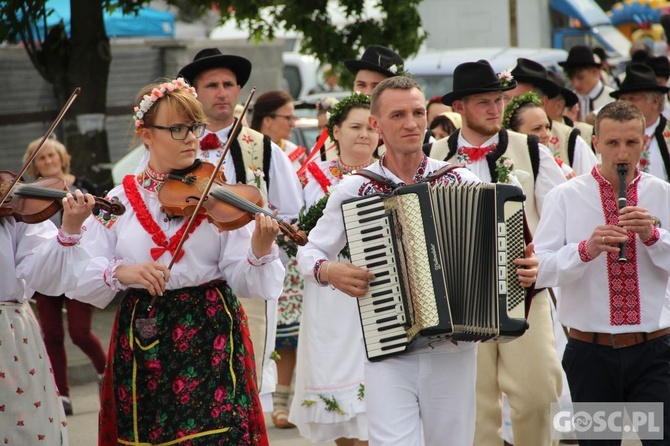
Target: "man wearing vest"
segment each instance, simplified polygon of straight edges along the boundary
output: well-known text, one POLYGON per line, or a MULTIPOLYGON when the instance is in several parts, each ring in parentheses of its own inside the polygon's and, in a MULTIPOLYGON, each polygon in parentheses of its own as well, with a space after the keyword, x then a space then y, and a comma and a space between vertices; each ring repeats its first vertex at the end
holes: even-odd
POLYGON ((666 94, 670 91, 669 87, 659 85, 654 72, 652 68, 646 65, 638 64, 632 64, 626 67, 626 76, 619 89, 610 95, 614 98, 632 103, 643 113, 646 124, 645 134, 648 140, 640 157, 638 168, 643 172, 649 173, 668 182, 670 176, 670 153, 668 149, 670 142, 670 125, 667 119, 661 113, 664 107, 666 94))
MULTIPOLYGON (((460 64, 454 71, 454 90, 441 99, 462 116, 462 129, 448 137, 448 153, 438 155, 449 162, 466 166, 484 182, 501 182, 517 179, 526 194, 525 208, 527 221, 532 232, 536 228, 545 196, 553 187, 566 181, 560 168, 547 148, 539 144, 536 137, 523 135, 502 129, 503 101, 502 92, 515 88, 516 83, 509 74, 497 75, 486 60, 460 64)), ((477 407, 475 445, 502 445, 499 431, 501 424, 501 392, 507 394, 510 403, 513 434, 517 444, 539 446, 551 444, 550 403, 557 402, 561 391, 561 370, 556 351, 550 306, 546 290, 536 290, 528 318, 530 327, 527 333, 512 342, 480 344, 478 350, 477 377, 477 407)))
POLYGON ((579 103, 579 99, 573 91, 565 87, 565 81, 560 73, 552 71, 548 71, 548 75, 551 80, 559 86, 559 93, 556 97, 549 99, 545 108, 549 119, 560 122, 570 127, 578 129, 582 138, 595 153, 592 147, 593 126, 587 123, 578 121, 573 121, 564 114, 566 108, 571 108, 579 103))
MULTIPOLYGON (((579 130, 568 126, 551 118, 551 130, 550 149, 555 157, 567 163, 574 171, 576 175, 588 173, 597 162, 596 156, 584 139, 580 135, 579 130)), ((549 78, 548 71, 543 65, 529 59, 519 58, 516 66, 511 72, 512 77, 517 81, 517 87, 505 93, 506 97, 513 98, 530 91, 536 92, 542 102, 542 106, 547 113, 549 100, 559 95, 561 89, 554 81, 549 78)))
POLYGON ((558 64, 564 69, 580 101, 580 111, 579 120, 582 121, 592 123, 595 118, 595 113, 603 106, 612 101, 608 94, 614 91, 613 88, 606 85, 600 80, 601 61, 593 52, 589 47, 579 45, 572 47, 569 52, 567 60, 558 64))
MULTIPOLYGON (((667 86, 670 75, 670 61, 667 56, 664 55, 660 56, 647 58, 644 63, 652 68, 655 74, 658 84, 662 86, 667 86)), ((670 107, 668 103, 668 96, 666 93, 666 100, 662 114, 668 119, 670 116, 670 107)))
MULTIPOLYGON (((209 120, 206 131, 200 142, 199 158, 216 164, 221 156, 234 122, 234 109, 238 102, 241 90, 250 77, 252 65, 250 61, 240 56, 222 54, 217 48, 207 48, 197 53, 193 61, 182 68, 179 73, 195 88, 209 120)), ((267 137, 247 127, 242 126, 238 136, 231 146, 222 164, 227 182, 231 184, 242 183, 251 184, 260 188, 266 203, 279 211, 279 216, 288 219, 296 218, 302 206, 301 188, 287 155, 267 137)), ((277 377, 275 363, 270 359, 275 343, 277 303, 259 299, 247 298, 240 300, 248 316, 256 363, 257 379, 262 405, 265 412, 272 411, 272 393, 275 389, 277 377)))

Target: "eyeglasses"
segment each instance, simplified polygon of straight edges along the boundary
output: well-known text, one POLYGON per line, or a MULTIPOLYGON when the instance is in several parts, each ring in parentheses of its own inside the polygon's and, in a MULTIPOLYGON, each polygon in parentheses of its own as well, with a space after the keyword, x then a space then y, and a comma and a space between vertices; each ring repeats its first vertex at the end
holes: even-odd
POLYGON ((183 125, 179 125, 168 127, 161 126, 155 125, 149 125, 146 127, 150 127, 163 130, 169 130, 171 135, 172 139, 177 140, 184 140, 187 138, 189 130, 197 138, 201 137, 204 133, 206 127, 206 123, 197 123, 190 126, 183 125))
POLYGON ((288 115, 273 114, 269 116, 271 116, 275 118, 283 118, 287 120, 289 122, 296 122, 298 118, 296 116, 288 115))

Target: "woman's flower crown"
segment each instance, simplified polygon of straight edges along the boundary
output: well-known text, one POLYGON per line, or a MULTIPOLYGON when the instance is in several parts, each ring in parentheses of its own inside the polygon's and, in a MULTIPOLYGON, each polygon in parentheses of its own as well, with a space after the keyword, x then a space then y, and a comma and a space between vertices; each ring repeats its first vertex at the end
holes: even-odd
POLYGON ((535 92, 526 92, 516 97, 512 98, 505 109, 503 117, 503 127, 509 129, 511 125, 511 121, 513 117, 519 108, 526 104, 530 103, 534 103, 541 106, 542 102, 539 97, 535 92))
POLYGON ((370 105, 370 96, 358 92, 355 93, 339 101, 333 108, 329 114, 328 121, 326 125, 330 138, 334 140, 333 130, 335 125, 341 122, 343 116, 348 110, 354 106, 370 105))
POLYGON ((153 88, 150 94, 145 94, 139 104, 134 107, 134 113, 133 117, 136 129, 140 127, 144 124, 144 117, 154 104, 167 93, 182 89, 185 89, 193 94, 193 96, 197 98, 196 90, 191 86, 182 78, 176 78, 178 79, 163 83, 153 88))
POLYGON ((338 99, 334 97, 326 97, 319 100, 316 105, 318 111, 324 110, 328 111, 333 109, 338 102, 338 99))

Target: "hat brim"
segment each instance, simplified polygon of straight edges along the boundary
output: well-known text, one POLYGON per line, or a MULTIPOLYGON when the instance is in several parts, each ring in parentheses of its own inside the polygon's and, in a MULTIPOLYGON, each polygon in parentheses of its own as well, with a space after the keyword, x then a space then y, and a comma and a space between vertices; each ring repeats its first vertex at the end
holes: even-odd
POLYGON ((621 89, 610 93, 610 96, 618 100, 622 94, 638 92, 645 91, 654 91, 662 93, 666 93, 670 91, 670 87, 663 86, 659 85, 654 86, 648 85, 636 85, 625 89, 621 89))
POLYGON ((599 67, 602 65, 601 64, 593 62, 593 63, 580 62, 574 63, 569 63, 568 61, 565 61, 561 62, 557 62, 559 63, 557 64, 563 68, 577 68, 584 67, 582 68, 595 67, 599 67))
POLYGON ((365 61, 359 60, 349 60, 344 62, 345 67, 353 74, 356 75, 358 71, 363 70, 367 70, 377 72, 382 74, 386 76, 387 78, 397 76, 397 74, 393 72, 383 68, 378 65, 365 61))
POLYGON ((442 96, 441 102, 446 105, 451 106, 453 102, 462 98, 470 95, 487 93, 499 91, 502 92, 511 90, 517 87, 517 83, 516 80, 512 80, 507 86, 501 84, 503 83, 497 82, 489 86, 459 90, 453 91, 442 96))
POLYGON ((182 68, 178 75, 184 77, 192 86, 196 76, 206 70, 214 68, 227 68, 234 72, 236 76, 238 84, 243 87, 249 79, 251 71, 251 62, 243 57, 232 55, 214 55, 195 60, 182 68))
POLYGON ((549 99, 556 97, 560 92, 560 86, 550 80, 531 76, 517 75, 514 75, 514 79, 519 83, 526 83, 531 84, 539 88, 546 94, 549 99))
POLYGON ((564 87, 561 87, 561 89, 560 93, 563 97, 565 101, 565 106, 568 108, 572 107, 578 103, 579 99, 577 95, 571 90, 564 87))

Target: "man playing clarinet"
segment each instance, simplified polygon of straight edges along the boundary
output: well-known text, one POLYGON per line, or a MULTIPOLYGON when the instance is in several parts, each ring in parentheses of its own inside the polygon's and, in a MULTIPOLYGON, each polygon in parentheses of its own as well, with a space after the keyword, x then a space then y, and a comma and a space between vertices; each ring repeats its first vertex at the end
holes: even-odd
MULTIPOLYGON (((667 286, 670 269, 670 234, 660 226, 670 223, 670 184, 641 171, 637 166, 648 138, 645 134, 645 120, 641 111, 631 103, 620 101, 605 105, 597 115, 593 143, 602 160, 592 171, 557 187, 548 194, 535 238, 536 249, 540 262, 537 287, 561 286, 558 302, 558 318, 563 325, 570 327, 568 343, 562 361, 574 403, 587 402, 661 402, 665 408, 663 419, 655 422, 664 426, 664 440, 652 444, 667 444, 670 437, 670 310, 670 295, 667 286)), ((594 442, 580 438, 580 445, 620 445, 620 440, 594 442)))

